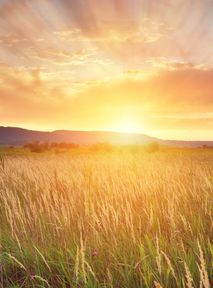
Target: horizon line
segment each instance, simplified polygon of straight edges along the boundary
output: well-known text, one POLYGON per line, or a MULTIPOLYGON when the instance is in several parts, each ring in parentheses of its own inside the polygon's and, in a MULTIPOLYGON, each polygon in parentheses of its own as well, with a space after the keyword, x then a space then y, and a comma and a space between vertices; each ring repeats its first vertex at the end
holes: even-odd
POLYGON ((157 140, 168 141, 187 142, 213 142, 213 138, 212 140, 195 140, 177 139, 167 139, 161 138, 148 134, 141 132, 129 132, 114 130, 88 130, 62 129, 48 130, 38 129, 40 130, 35 129, 27 128, 19 126, 7 126, 1 125, 0 128, 10 128, 21 129, 36 132, 53 133, 58 131, 77 132, 101 132, 114 133, 130 135, 142 135, 147 136, 151 138, 155 138, 157 140))

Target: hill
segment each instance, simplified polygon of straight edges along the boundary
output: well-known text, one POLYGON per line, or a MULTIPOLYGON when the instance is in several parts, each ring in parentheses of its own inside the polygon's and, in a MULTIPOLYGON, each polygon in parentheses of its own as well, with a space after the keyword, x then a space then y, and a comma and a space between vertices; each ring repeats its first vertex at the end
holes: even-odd
POLYGON ((129 144, 140 145, 147 144, 151 142, 157 142, 161 144, 176 146, 192 147, 196 147, 204 145, 213 146, 213 141, 184 141, 164 140, 156 138, 143 134, 136 134, 124 133, 105 131, 81 131, 59 130, 48 132, 29 130, 21 128, 11 127, 6 127, 0 126, 0 145, 10 145, 19 146, 33 141, 46 142, 69 142, 78 144, 85 145, 93 144, 99 142, 108 142, 115 145, 129 144))

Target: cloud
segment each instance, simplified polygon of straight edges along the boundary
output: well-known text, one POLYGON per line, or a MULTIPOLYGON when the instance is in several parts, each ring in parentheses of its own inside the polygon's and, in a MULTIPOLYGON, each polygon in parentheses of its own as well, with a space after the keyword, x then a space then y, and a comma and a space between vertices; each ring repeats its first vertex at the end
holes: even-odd
POLYGON ((92 103, 96 103, 96 105, 101 105, 124 106, 130 107, 133 105, 141 107, 151 104, 149 113, 154 110, 163 112, 176 111, 184 112, 187 108, 189 112, 193 110, 212 109, 213 103, 212 104, 213 82, 213 70, 183 69, 179 69, 177 70, 166 71, 164 70, 153 76, 147 79, 144 79, 139 77, 135 78, 134 76, 113 81, 109 84, 92 87, 90 91, 87 91, 78 96, 80 102, 88 104, 87 99, 92 103))
MULTIPOLYGON (((116 1, 112 0, 106 1, 94 1, 89 0, 83 1, 61 1, 51 0, 31 2, 25 0, 21 1, 5 1, 0 6, 0 37, 1 49, 7 56, 8 61, 16 56, 16 62, 20 61, 20 56, 25 58, 24 60, 27 64, 40 65, 39 61, 50 60, 59 65, 66 65, 68 54, 72 52, 66 51, 74 47, 76 51, 86 50, 90 52, 95 49, 104 52, 107 56, 115 61, 120 61, 120 66, 122 61, 131 61, 133 49, 137 53, 143 49, 141 45, 155 42, 171 32, 171 27, 162 21, 158 21, 145 17, 141 17, 138 7, 142 2, 138 0, 134 0, 132 4, 128 1, 116 1), (41 6, 48 11, 47 15, 42 11, 41 6)), ((68 55, 72 58, 75 56, 68 55)), ((71 64, 73 62, 67 61, 71 64)))
POLYGON ((208 113, 203 112, 200 116, 196 116, 196 112, 194 117, 190 117, 190 115, 185 116, 180 113, 177 117, 170 115, 170 117, 166 117, 166 115, 162 116, 150 117, 144 117, 146 118, 140 117, 141 121, 146 122, 147 126, 146 128, 149 130, 156 130, 161 129, 161 131, 164 130, 181 130, 185 131, 198 130, 204 130, 211 131, 213 127, 213 112, 211 116, 208 116, 208 113))
POLYGON ((205 116, 213 111, 212 97, 213 93, 213 58, 211 48, 213 37, 212 21, 213 17, 211 0, 184 1, 108 0, 84 0, 72 1, 62 0, 12 1, 0 1, 0 116, 3 121, 22 123, 38 123, 47 127, 73 127, 84 129, 84 127, 101 129, 113 127, 118 118, 133 117, 151 129, 159 127, 191 129, 203 126, 210 130, 212 126, 212 116, 205 116))
POLYGON ((73 82, 65 81, 63 85, 59 82, 45 80, 41 77, 42 73, 38 70, 26 71, 12 71, 8 68, 7 73, 1 78, 2 82, 0 90, 0 115, 1 119, 15 120, 22 123, 39 123, 45 126, 62 127, 72 126, 83 129, 100 129, 100 127, 113 127, 113 121, 117 121, 119 118, 132 117, 140 121, 149 129, 156 129, 157 126, 163 129, 171 128, 176 129, 195 129, 204 127, 210 130, 213 128, 212 116, 213 110, 213 104, 212 100, 213 90, 213 70, 183 69, 163 71, 147 79, 131 77, 123 77, 118 79, 105 82, 81 82, 77 83, 73 82), (74 85, 78 86, 78 90, 71 92, 74 85))

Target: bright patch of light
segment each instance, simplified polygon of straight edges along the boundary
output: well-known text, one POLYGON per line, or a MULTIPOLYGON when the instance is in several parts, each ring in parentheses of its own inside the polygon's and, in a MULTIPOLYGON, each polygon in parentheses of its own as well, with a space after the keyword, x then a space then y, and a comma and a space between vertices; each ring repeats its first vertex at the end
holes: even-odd
POLYGON ((120 132, 127 133, 139 133, 139 130, 137 124, 134 120, 130 119, 125 119, 127 120, 124 120, 119 123, 118 124, 115 130, 120 132))

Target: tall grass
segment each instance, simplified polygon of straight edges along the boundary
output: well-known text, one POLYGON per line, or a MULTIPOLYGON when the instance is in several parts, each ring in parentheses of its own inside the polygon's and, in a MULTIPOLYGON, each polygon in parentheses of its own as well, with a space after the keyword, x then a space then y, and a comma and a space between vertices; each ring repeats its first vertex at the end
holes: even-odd
POLYGON ((213 189, 213 154, 209 152, 159 152, 152 154, 141 152, 131 153, 127 151, 123 153, 115 152, 104 153, 24 156, 9 156, 0 159, 0 286, 5 287, 187 287, 201 287, 208 288, 212 285, 213 233, 212 209, 213 189))

